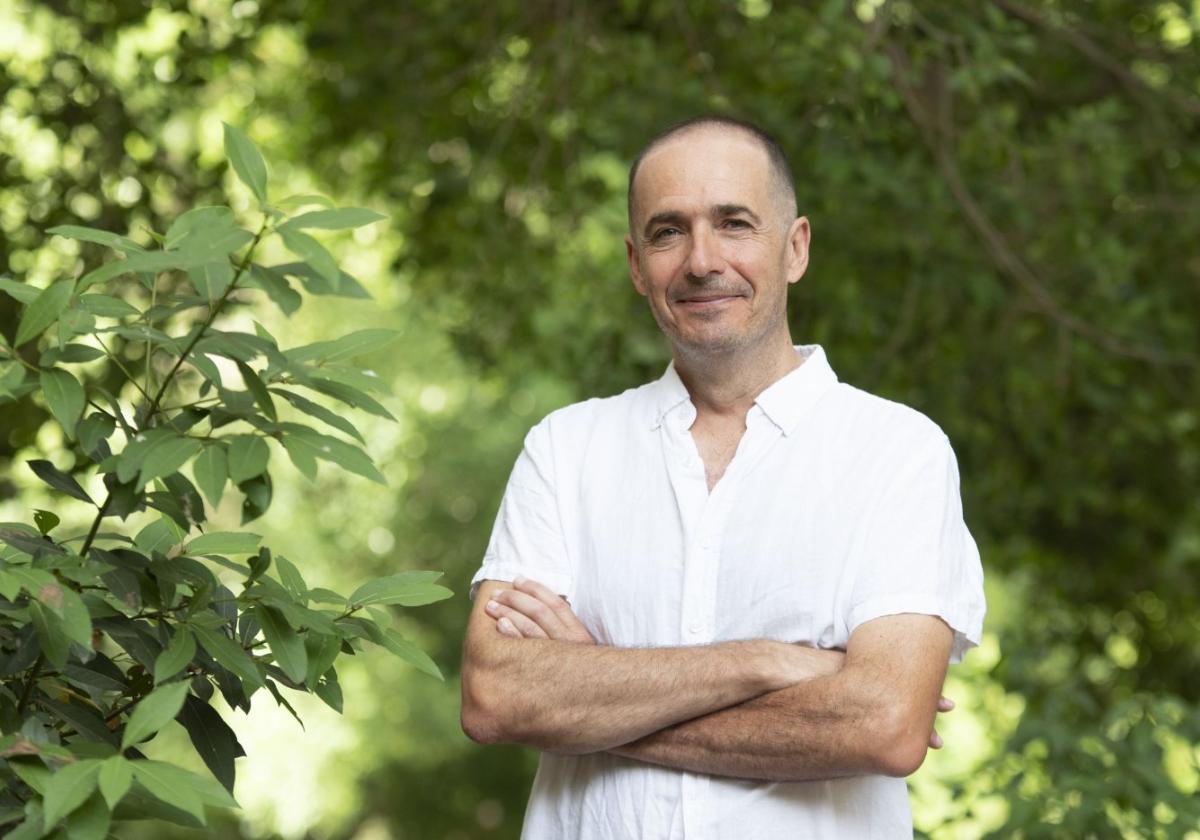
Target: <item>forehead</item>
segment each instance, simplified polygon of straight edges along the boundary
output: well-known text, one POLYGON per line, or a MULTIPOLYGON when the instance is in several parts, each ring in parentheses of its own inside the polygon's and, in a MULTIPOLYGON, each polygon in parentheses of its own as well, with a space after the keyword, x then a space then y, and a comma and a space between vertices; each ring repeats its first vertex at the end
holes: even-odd
POLYGON ((640 216, 667 210, 702 210, 718 204, 739 204, 762 211, 770 199, 771 167, 767 152, 757 140, 744 132, 725 128, 708 127, 695 129, 665 140, 645 155, 635 177, 635 197, 640 216))

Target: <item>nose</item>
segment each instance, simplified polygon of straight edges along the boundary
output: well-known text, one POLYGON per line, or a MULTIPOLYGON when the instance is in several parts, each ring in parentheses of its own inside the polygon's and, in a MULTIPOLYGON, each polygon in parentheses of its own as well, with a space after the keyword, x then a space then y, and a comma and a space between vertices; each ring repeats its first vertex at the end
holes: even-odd
POLYGON ((721 252, 720 243, 714 231, 709 225, 699 224, 694 227, 690 241, 687 269, 689 274, 694 277, 701 278, 713 273, 721 273, 726 265, 721 252))

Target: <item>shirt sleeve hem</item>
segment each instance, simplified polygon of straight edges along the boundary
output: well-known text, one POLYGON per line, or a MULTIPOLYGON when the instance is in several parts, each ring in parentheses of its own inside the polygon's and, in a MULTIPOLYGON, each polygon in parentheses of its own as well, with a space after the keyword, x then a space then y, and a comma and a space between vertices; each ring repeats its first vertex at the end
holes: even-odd
POLYGON ((907 613, 934 615, 944 620, 955 633, 949 660, 952 665, 961 662, 966 651, 980 644, 984 613, 982 609, 972 604, 952 604, 944 597, 923 593, 881 595, 867 600, 851 609, 847 624, 849 635, 861 624, 876 618, 907 613))
POLYGON ((510 582, 519 576, 530 578, 544 584, 555 592, 568 598, 573 594, 573 581, 568 574, 522 564, 518 562, 509 562, 492 559, 485 559, 482 565, 471 580, 469 594, 471 600, 475 599, 480 584, 485 580, 494 580, 510 582))

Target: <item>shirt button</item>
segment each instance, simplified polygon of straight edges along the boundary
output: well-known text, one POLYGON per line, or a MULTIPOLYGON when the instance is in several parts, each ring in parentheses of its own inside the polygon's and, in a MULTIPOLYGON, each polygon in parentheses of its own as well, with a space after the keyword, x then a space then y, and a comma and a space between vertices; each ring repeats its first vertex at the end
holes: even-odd
POLYGON ((702 628, 699 624, 694 624, 688 627, 688 632, 692 635, 700 635, 702 628))

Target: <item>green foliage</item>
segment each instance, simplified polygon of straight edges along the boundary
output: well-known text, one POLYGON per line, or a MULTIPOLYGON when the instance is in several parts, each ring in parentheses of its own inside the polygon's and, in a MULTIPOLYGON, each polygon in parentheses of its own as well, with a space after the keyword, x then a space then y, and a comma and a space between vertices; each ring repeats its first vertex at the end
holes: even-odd
POLYGON ((211 526, 201 491, 215 509, 230 482, 243 493, 242 523, 260 517, 272 503, 271 444, 281 445, 311 480, 319 459, 384 484, 349 420, 290 389, 305 389, 349 402, 378 405, 363 392, 383 389, 348 362, 394 341, 394 330, 360 330, 334 340, 283 350, 265 330, 249 333, 222 329, 222 318, 247 302, 248 278, 272 278, 256 286, 277 302, 293 293, 289 279, 311 269, 329 283, 321 290, 337 295, 342 274, 326 249, 299 229, 356 227, 384 218, 371 210, 332 207, 291 218, 267 204, 266 163, 244 133, 225 125, 226 153, 235 173, 264 207, 256 231, 245 230, 229 207, 201 206, 181 213, 149 249, 113 232, 71 224, 53 227, 51 234, 119 251, 124 256, 87 271, 77 282, 62 278, 40 291, 6 280, 2 289, 23 306, 14 339, 0 344, 1 401, 16 406, 41 398, 67 443, 62 450, 26 464, 49 488, 93 509, 91 528, 69 536, 57 512, 32 510, 35 526, 5 522, 0 529, 0 726, 0 819, 8 836, 40 837, 63 826, 69 837, 104 837, 112 819, 156 817, 191 825, 207 824, 207 808, 234 808, 235 759, 246 752, 209 701, 218 690, 230 707, 248 710, 251 695, 263 687, 291 711, 279 687, 313 693, 340 712, 336 661, 370 641, 432 676, 442 676, 430 658, 398 635, 382 605, 418 606, 450 597, 433 572, 411 572, 366 582, 349 598, 309 590, 297 566, 261 545, 260 535, 211 526), (215 779, 146 757, 138 747, 177 720, 215 779), (357 439, 353 443, 279 416, 273 395, 357 439), (279 237, 308 263, 272 267, 254 262, 271 237, 279 237), (144 346, 144 376, 134 378, 104 336, 144 346), (212 360, 229 359, 245 387, 237 390, 212 360), (154 512, 135 533, 127 523, 133 514, 154 512), (72 373, 61 365, 90 364, 72 373))
MULTIPOLYGON (((144 274, 108 276, 120 289, 88 288, 63 312, 67 333, 94 317, 108 350, 127 367, 169 357, 161 320, 204 313, 233 279, 225 264, 186 242, 193 225, 244 238, 234 213, 179 209, 220 204, 223 182, 256 205, 252 161, 245 177, 220 163, 210 141, 230 113, 248 113, 272 150, 271 219, 336 207, 315 189, 388 210, 392 221, 378 239, 296 226, 340 255, 367 250, 385 255, 362 279, 302 262, 252 260, 226 307, 252 294, 283 317, 320 295, 308 317, 332 330, 357 321, 370 287, 380 321, 406 330, 375 358, 379 382, 401 382, 402 399, 385 407, 368 383, 339 375, 284 384, 258 330, 216 338, 261 378, 280 417, 353 442, 375 439, 377 418, 401 417, 389 475, 405 475, 402 487, 360 482, 352 493, 297 499, 292 554, 313 580, 318 554, 347 577, 395 574, 393 559, 361 549, 370 529, 385 529, 416 565, 437 565, 459 591, 478 565, 505 478, 531 422, 566 401, 614 393, 659 375, 667 358, 657 328, 627 281, 623 246, 626 166, 641 144, 671 121, 714 109, 759 120, 782 139, 814 237, 810 269, 791 294, 793 336, 825 345, 842 380, 920 408, 946 429, 959 456, 966 512, 990 581, 989 657, 977 651, 951 673, 959 708, 942 724, 948 743, 915 778, 917 830, 932 836, 1179 837, 1199 823, 1194 698, 1200 651, 1196 570, 1200 557, 1197 277, 1200 53, 1195 10, 1181 2, 999 0, 980 4, 892 2, 532 4, 318 2, 192 5, 169 16, 139 3, 16 1, 3 56, 5 163, 0 169, 0 336, 12 340, 28 305, 53 284, 76 260, 100 278, 123 267, 99 261, 109 248, 144 274), (181 288, 152 298, 143 276, 167 261, 181 288), (69 224, 78 239, 44 237, 69 224), (145 230, 172 231, 167 246, 145 230)), ((516 837, 535 764, 521 749, 476 748, 457 732, 457 682, 400 677, 358 659, 391 698, 366 719, 346 776, 362 781, 352 808, 329 807, 332 836, 385 821, 407 836, 516 837)), ((342 700, 332 663, 340 642, 324 623, 348 603, 293 578, 277 555, 201 556, 180 554, 242 577, 293 625, 308 619, 306 682, 333 706, 342 700)), ((136 417, 116 414, 109 395, 131 396, 124 375, 98 346, 49 326, 20 349, 34 365, 68 368, 93 400, 74 430, 83 453, 134 433, 136 417)), ((29 469, 12 454, 36 446, 52 417, 27 366, 0 364, 0 498, 20 498, 29 469)), ((269 473, 230 483, 227 440, 214 440, 191 460, 194 488, 206 501, 258 510, 289 488, 266 481, 283 459, 270 441, 269 473)), ((205 387, 214 420, 248 435, 247 412, 268 421, 260 394, 225 388, 206 337, 179 372, 205 387)), ((440 664, 458 660, 467 601, 459 597, 423 609, 419 640, 440 664)), ((137 562, 111 545, 117 566, 104 574, 116 608, 154 610, 160 587, 140 587, 137 562)), ((46 565, 56 562, 60 531, 0 525, 46 565)), ((171 511, 143 539, 171 540, 189 508, 152 481, 144 489, 171 511)), ((199 735, 200 719, 187 731, 219 780, 234 747, 199 735)), ((303 475, 318 474, 315 447, 284 433, 282 447, 303 475)), ((126 635, 140 651, 144 692, 167 639, 126 635)), ((109 511, 133 509, 140 466, 128 464, 109 511)), ((14 757, 11 770, 33 788, 49 776, 46 760, 14 757)), ((103 737, 84 703, 55 706, 103 737)), ((0 574, 0 595, 24 599, 22 584, 0 574)), ((139 783, 127 796, 147 809, 155 802, 139 783)), ((43 622, 51 644, 80 647, 43 622)))

